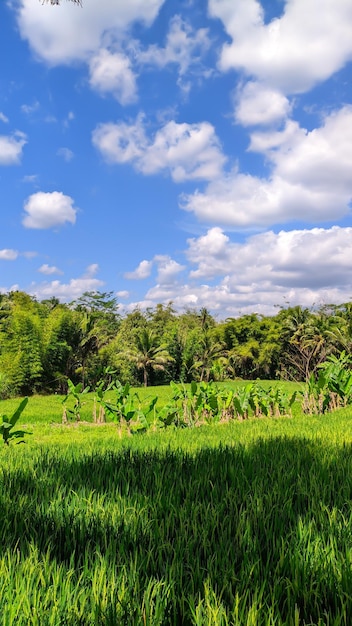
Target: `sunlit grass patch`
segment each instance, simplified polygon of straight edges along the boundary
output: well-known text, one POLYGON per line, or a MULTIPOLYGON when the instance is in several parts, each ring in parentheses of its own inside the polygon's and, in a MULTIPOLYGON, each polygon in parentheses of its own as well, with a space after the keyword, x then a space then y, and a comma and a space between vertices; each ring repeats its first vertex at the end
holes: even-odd
POLYGON ((257 626, 313 624, 347 626, 352 612, 352 412, 350 408, 317 417, 298 413, 292 418, 262 418, 183 429, 152 430, 132 436, 113 423, 98 425, 86 423, 63 425, 42 420, 31 424, 32 437, 23 446, 3 446, 0 450, 0 625, 62 625, 107 626, 144 624, 166 626, 212 625, 257 626))

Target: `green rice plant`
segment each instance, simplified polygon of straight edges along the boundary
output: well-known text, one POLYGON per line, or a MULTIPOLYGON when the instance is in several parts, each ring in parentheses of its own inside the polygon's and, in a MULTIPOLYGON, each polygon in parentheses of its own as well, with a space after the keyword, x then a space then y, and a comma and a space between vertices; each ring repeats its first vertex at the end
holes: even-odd
POLYGON ((190 609, 194 626, 229 626, 230 624, 228 613, 223 605, 219 596, 212 587, 211 583, 208 579, 204 584, 204 597, 200 599, 196 606, 190 606, 190 609))
POLYGON ((10 418, 5 413, 2 417, 2 422, 0 425, 0 433, 3 439, 4 444, 9 445, 9 442, 14 439, 18 439, 17 443, 24 443, 24 435, 28 434, 32 434, 27 431, 21 430, 13 430, 20 417, 28 402, 28 397, 25 397, 20 403, 17 408, 14 412, 10 418))
POLYGON ((352 512, 351 495, 352 469, 352 425, 347 412, 317 421, 304 415, 298 420, 251 420, 186 429, 147 433, 146 437, 112 438, 110 425, 89 431, 87 425, 71 431, 70 445, 30 445, 19 458, 11 449, 0 457, 0 533, 3 541, 0 553, 0 626, 111 626, 122 625, 175 626, 217 625, 226 626, 296 626, 321 625, 348 626, 352 608, 352 512), (346 427, 337 443, 337 423, 346 427), (89 442, 98 430, 100 439, 89 442), (99 441, 107 428, 103 446, 99 441), (85 428, 85 446, 80 428, 85 428))

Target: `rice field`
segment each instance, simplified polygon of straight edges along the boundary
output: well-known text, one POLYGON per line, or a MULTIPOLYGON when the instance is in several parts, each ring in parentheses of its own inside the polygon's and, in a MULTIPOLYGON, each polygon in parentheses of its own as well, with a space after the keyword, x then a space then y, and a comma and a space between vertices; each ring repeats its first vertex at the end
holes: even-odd
POLYGON ((294 413, 294 418, 264 418, 181 430, 151 431, 143 435, 127 436, 115 425, 61 425, 51 412, 60 406, 60 398, 31 399, 20 425, 28 423, 33 434, 25 444, 0 447, 0 626, 114 626, 118 625, 179 626, 253 626, 290 625, 349 626, 352 613, 352 410, 346 409, 318 417, 294 413), (36 418, 29 407, 42 402, 49 408, 36 418))

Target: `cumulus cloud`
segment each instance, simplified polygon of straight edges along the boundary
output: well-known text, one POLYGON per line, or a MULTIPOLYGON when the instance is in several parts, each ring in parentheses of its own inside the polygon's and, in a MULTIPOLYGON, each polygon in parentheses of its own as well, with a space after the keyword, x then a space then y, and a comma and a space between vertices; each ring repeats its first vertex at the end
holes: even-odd
POLYGON ((163 68, 170 64, 176 64, 179 69, 179 76, 185 75, 191 65, 199 63, 202 55, 210 46, 210 40, 208 34, 208 30, 204 28, 194 31, 191 25, 184 20, 179 15, 175 15, 170 21, 169 31, 167 35, 165 47, 159 47, 154 44, 143 50, 139 49, 138 45, 134 44, 134 53, 138 63, 152 65, 163 68))
POLYGON ((21 132, 17 131, 11 135, 6 136, 4 135, 0 135, 0 165, 12 165, 19 164, 22 156, 22 152, 23 146, 27 143, 26 139, 26 135, 21 132))
POLYGON ((149 278, 155 265, 157 268, 157 283, 165 285, 170 284, 174 284, 179 273, 186 268, 173 259, 168 255, 155 255, 152 260, 142 260, 134 271, 125 273, 124 277, 132 280, 149 278))
POLYGON ((68 302, 74 300, 81 296, 85 291, 99 291, 105 282, 95 277, 95 275, 99 268, 97 264, 93 264, 88 267, 83 275, 78 278, 73 278, 67 283, 62 283, 58 280, 54 280, 49 282, 37 283, 32 283, 29 290, 28 290, 30 294, 34 295, 39 299, 44 299, 52 297, 58 297, 61 301, 68 302))
POLYGON ((125 299, 129 298, 130 294, 127 290, 116 291, 116 295, 118 299, 125 299))
POLYGON ((270 291, 269 286, 254 285, 234 291, 225 278, 224 280, 214 285, 203 284, 199 285, 187 284, 182 284, 175 288, 157 285, 149 290, 142 301, 131 303, 128 309, 132 310, 138 306, 142 308, 152 307, 159 303, 167 304, 171 300, 174 308, 180 311, 190 308, 199 309, 205 307, 214 313, 219 320, 242 315, 255 313, 265 315, 275 315, 279 306, 291 306, 300 305, 304 307, 311 307, 315 305, 334 303, 338 304, 349 301, 350 290, 336 287, 315 290, 305 288, 289 289, 277 288, 273 287, 270 291))
POLYGON ((132 163, 136 170, 146 175, 156 174, 163 171, 168 171, 175 182, 196 179, 211 179, 220 175, 225 159, 213 126, 207 122, 201 122, 196 124, 178 123, 170 121, 157 131, 152 139, 147 137, 142 116, 139 116, 134 124, 118 123, 100 124, 93 133, 93 143, 107 161, 111 163, 132 163))
POLYGON ((1 250, 0 251, 0 260, 12 261, 17 259, 19 254, 18 251, 17 251, 13 249, 3 249, 1 250))
POLYGON ((278 122, 289 115, 291 109, 291 105, 289 101, 282 93, 263 84, 255 81, 249 81, 237 89, 235 96, 235 118, 236 122, 246 126, 265 124, 272 124, 278 122))
POLYGON ((8 118, 4 113, 0 112, 0 121, 4 122, 2 123, 7 123, 9 122, 8 118))
POLYGON ((141 280, 146 278, 150 276, 152 270, 153 262, 151 261, 146 260, 142 260, 134 271, 130 272, 126 272, 124 275, 125 278, 133 280, 141 280))
POLYGON ((258 227, 298 220, 310 221, 335 220, 349 214, 352 195, 352 107, 346 106, 326 117, 321 127, 308 132, 293 122, 289 123, 282 132, 253 133, 250 149, 263 152, 270 162, 272 171, 270 178, 260 178, 234 170, 210 183, 204 193, 199 191, 182 197, 182 207, 186 210, 194 212, 199 219, 241 227, 258 227))
POLYGON ((352 18, 352 4, 343 0, 286 0, 283 14, 266 24, 263 6, 256 0, 237 0, 233 2, 226 0, 209 0, 209 12, 211 16, 221 19, 228 34, 232 40, 223 46, 219 64, 220 69, 225 71, 232 68, 244 71, 247 75, 256 77, 269 85, 286 93, 297 93, 306 91, 319 82, 325 80, 345 65, 352 57, 352 39, 350 29, 352 18))
POLYGON ((64 274, 63 273, 60 269, 55 266, 50 266, 47 264, 43 264, 42 266, 38 268, 38 272, 40 272, 46 275, 60 274, 64 274))
POLYGON ((234 288, 267 281, 281 287, 308 287, 312 289, 345 285, 351 285, 350 269, 351 265, 350 251, 352 243, 352 229, 335 226, 330 229, 317 228, 303 230, 281 231, 276 234, 272 230, 249 237, 245 243, 233 243, 227 235, 218 227, 212 228, 203 236, 197 239, 190 239, 187 254, 189 261, 198 267, 190 273, 191 278, 211 279, 215 276, 227 275, 234 288))
POLYGON ((335 226, 329 229, 319 228, 301 230, 260 233, 249 237, 243 243, 235 242, 218 227, 214 227, 201 237, 189 239, 186 257, 192 268, 188 281, 160 281, 147 291, 143 301, 129 304, 132 309, 137 304, 142 307, 153 306, 158 302, 165 303, 172 301, 175 308, 181 310, 188 307, 206 307, 218 314, 220 318, 255 312, 265 314, 275 314, 277 305, 282 306, 299 304, 309 307, 315 304, 346 302, 350 300, 352 286, 350 252, 352 244, 352 229, 335 226))
POLYGON ((60 226, 67 222, 74 224, 76 220, 76 214, 77 210, 73 206, 74 201, 71 197, 63 194, 62 192, 55 191, 53 192, 38 192, 31 195, 27 200, 24 206, 25 215, 21 223, 27 228, 38 229, 45 229, 60 226))
POLYGON ((48 64, 53 65, 64 63, 70 63, 77 60, 87 60, 100 48, 103 38, 119 38, 135 20, 149 26, 153 22, 164 0, 129 0, 129 2, 117 2, 113 0, 86 1, 83 10, 70 3, 63 2, 60 7, 42 6, 40 2, 33 3, 33 0, 20 0, 17 12, 17 18, 21 36, 26 39, 37 56, 48 64))
POLYGON ((92 57, 89 64, 90 72, 90 86, 97 91, 103 94, 112 93, 116 99, 120 104, 125 105, 135 101, 137 93, 136 79, 131 67, 131 63, 127 56, 121 53, 112 53, 106 49, 101 49, 97 54, 92 57))
POLYGON ((156 279, 159 285, 169 285, 175 283, 180 272, 181 272, 186 268, 167 255, 156 255, 154 258, 155 263, 157 264, 158 270, 156 279))

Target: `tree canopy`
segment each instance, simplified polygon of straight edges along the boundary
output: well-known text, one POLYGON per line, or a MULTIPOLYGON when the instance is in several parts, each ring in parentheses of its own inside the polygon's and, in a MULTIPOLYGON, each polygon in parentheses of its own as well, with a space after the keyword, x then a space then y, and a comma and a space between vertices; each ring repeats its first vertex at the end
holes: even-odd
POLYGON ((217 322, 207 309, 176 312, 171 303, 157 305, 144 311, 138 308, 121 316, 116 298, 112 292, 86 292, 75 301, 63 305, 56 297, 41 301, 21 291, 0 294, 0 397, 49 392, 65 393, 68 378, 77 383, 93 386, 101 379, 106 368, 113 370, 122 383, 128 382, 133 385, 168 384, 170 380, 188 382, 200 380, 253 379, 257 378, 268 379, 283 378, 301 381, 309 378, 327 357, 352 348, 352 304, 322 306, 312 310, 298 306, 281 309, 272 317, 252 314, 217 322))

